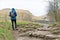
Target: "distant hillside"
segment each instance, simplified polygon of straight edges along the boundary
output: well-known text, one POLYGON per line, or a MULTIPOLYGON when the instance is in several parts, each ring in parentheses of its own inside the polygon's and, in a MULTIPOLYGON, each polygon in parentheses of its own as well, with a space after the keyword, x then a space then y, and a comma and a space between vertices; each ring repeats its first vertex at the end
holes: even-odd
MULTIPOLYGON (((16 9, 17 15, 18 15, 17 18, 18 21, 32 21, 37 20, 41 20, 45 17, 37 16, 31 15, 33 14, 29 11, 28 10, 16 9)), ((0 10, 0 21, 9 21, 10 17, 9 16, 9 11, 10 13, 11 9, 7 8, 5 9, 0 10)))
MULTIPOLYGON (((28 10, 16 9, 17 14, 18 16, 17 15, 17 20, 18 20, 21 21, 19 20, 31 21, 32 19, 32 12, 31 14, 28 10)), ((11 10, 8 8, 0 10, 0 20, 1 18, 0 22, 2 20, 3 22, 3 20, 7 21, 9 18, 10 20, 9 13, 11 10)))
POLYGON ((44 20, 46 16, 45 15, 43 16, 35 16, 33 15, 32 19, 39 20, 44 20))

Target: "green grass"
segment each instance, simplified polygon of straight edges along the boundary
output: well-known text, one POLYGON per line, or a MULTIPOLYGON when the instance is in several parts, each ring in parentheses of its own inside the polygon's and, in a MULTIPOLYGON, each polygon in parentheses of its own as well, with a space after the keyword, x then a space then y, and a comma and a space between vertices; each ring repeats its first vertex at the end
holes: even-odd
POLYGON ((60 22, 56 22, 57 25, 60 26, 60 22))
POLYGON ((2 38, 4 40, 13 40, 13 38, 12 34, 10 30, 4 29, 0 27, 0 40, 2 38))
POLYGON ((32 24, 32 22, 17 22, 18 25, 25 24, 32 24))
POLYGON ((54 34, 60 34, 60 22, 55 22, 55 23, 50 25, 50 27, 54 28, 54 27, 59 29, 56 30, 52 30, 50 31, 54 34))
POLYGON ((60 27, 60 22, 56 22, 52 24, 49 24, 49 27, 60 27))
POLYGON ((11 23, 9 22, 0 22, 0 40, 13 40, 13 36, 11 30, 11 23), (1 25, 2 25, 2 26, 1 27, 1 25))

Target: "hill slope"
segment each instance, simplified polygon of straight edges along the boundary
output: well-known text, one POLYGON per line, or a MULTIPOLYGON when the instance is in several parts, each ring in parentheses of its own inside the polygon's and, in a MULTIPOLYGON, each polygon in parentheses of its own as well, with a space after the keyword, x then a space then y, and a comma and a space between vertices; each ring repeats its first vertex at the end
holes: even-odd
MULTIPOLYGON (((16 9, 17 14, 18 16, 17 15, 17 20, 20 20, 31 21, 32 17, 32 12, 31 14, 28 10, 16 9)), ((9 14, 10 10, 11 9, 8 8, 0 10, 0 18, 1 20, 5 20, 5 21, 9 20, 9 14)))

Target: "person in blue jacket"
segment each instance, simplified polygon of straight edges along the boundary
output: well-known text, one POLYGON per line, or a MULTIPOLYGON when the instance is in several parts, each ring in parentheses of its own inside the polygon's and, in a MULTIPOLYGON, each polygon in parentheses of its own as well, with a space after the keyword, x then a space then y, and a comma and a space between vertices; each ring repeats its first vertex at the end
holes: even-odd
POLYGON ((17 29, 16 22, 16 18, 17 14, 14 8, 12 8, 9 14, 9 15, 11 18, 12 27, 13 31, 15 29, 17 29))

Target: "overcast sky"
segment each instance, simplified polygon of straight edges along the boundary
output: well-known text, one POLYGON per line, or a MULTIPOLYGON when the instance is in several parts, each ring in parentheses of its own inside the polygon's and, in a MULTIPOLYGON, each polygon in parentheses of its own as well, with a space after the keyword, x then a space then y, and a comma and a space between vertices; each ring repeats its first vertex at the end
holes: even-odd
POLYGON ((13 8, 20 9, 29 10, 33 15, 37 16, 41 16, 46 14, 49 6, 49 2, 48 4, 47 0, 0 0, 0 9, 9 8, 13 8))

